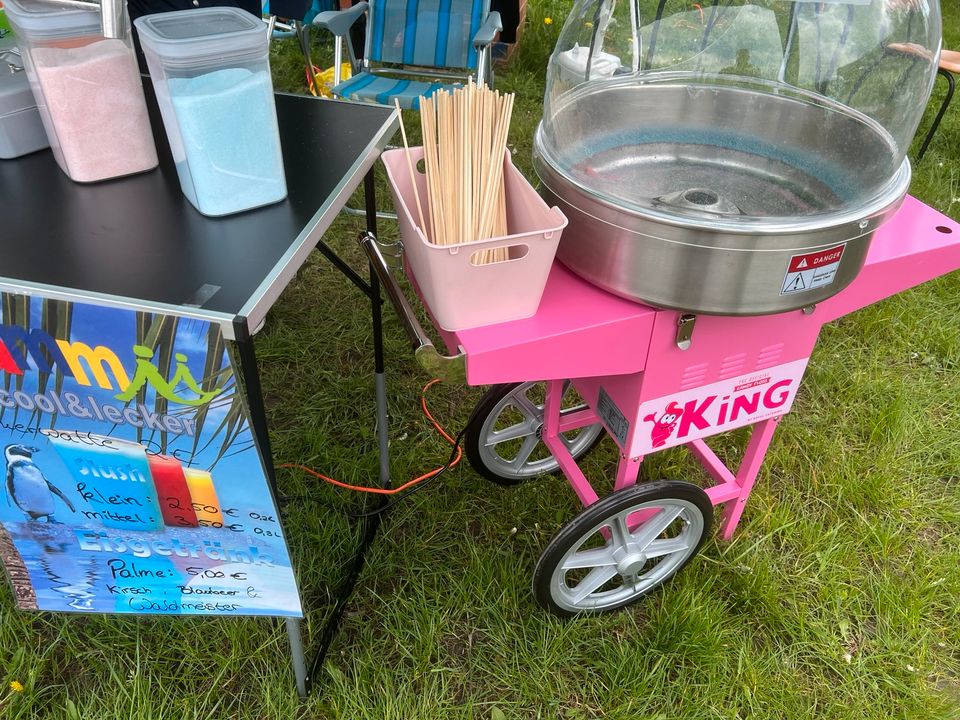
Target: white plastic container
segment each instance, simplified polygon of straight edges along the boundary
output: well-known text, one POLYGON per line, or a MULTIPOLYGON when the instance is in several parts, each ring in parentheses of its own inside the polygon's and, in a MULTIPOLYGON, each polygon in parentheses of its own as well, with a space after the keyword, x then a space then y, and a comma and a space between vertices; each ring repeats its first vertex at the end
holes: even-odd
MULTIPOLYGON (((505 155, 504 178, 508 235, 456 245, 437 245, 429 242, 415 219, 417 211, 405 150, 386 151, 381 157, 385 166, 398 218, 405 259, 426 304, 437 324, 445 330, 458 330, 531 317, 537 311, 563 230, 568 220, 558 208, 548 206, 521 173, 511 164, 509 151, 505 155), (482 251, 508 247, 509 260, 485 264, 478 262, 482 251)), ((415 171, 421 204, 428 198, 425 174, 415 171)), ((414 166, 424 157, 420 147, 409 149, 414 166)), ((429 217, 429 207, 423 204, 424 217, 429 217)))
POLYGON ((150 72, 184 196, 205 216, 222 216, 278 202, 287 195, 269 64, 267 26, 245 11, 228 7, 212 7, 143 16, 135 21, 150 72))
POLYGON ((50 145, 59 166, 72 179, 79 182, 93 182, 143 172, 156 167, 158 162, 136 61, 129 36, 123 39, 107 39, 101 35, 99 11, 66 8, 33 0, 3 0, 7 16, 17 36, 25 68, 50 145))
POLYGON ((49 143, 26 75, 22 68, 22 60, 18 52, 0 48, 0 159, 13 159, 48 147, 49 143))

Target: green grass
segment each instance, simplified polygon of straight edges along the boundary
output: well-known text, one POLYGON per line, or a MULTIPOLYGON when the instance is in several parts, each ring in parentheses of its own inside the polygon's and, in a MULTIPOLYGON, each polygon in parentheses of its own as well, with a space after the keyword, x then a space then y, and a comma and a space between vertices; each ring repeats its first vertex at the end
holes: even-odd
MULTIPOLYGON (((579 508, 562 478, 544 477, 510 490, 492 486, 464 466, 398 506, 383 526, 312 698, 301 707, 293 694, 283 629, 277 621, 56 616, 17 612, 6 583, 0 584, 0 718, 250 718, 396 718, 621 718, 625 719, 720 718, 943 719, 960 717, 960 277, 957 273, 859 312, 825 328, 794 410, 782 423, 733 542, 709 541, 698 558, 662 591, 622 613, 563 622, 536 609, 528 587, 535 561, 549 540, 579 508), (25 685, 23 693, 5 693, 12 679, 25 685)), ((369 322, 361 297, 321 258, 313 256, 277 304, 257 342, 276 460, 304 462, 350 482, 373 483, 377 469, 369 322)), ((357 531, 343 513, 360 509, 362 500, 281 471, 281 492, 291 496, 285 523, 308 612, 305 633, 315 643, 357 531)), ((392 475, 403 480, 441 462, 447 452, 420 416, 416 396, 423 381, 393 313, 386 312, 392 475)), ((530 138, 541 112, 543 69, 565 15, 564 2, 531 5, 522 46, 509 69, 499 72, 498 87, 518 93, 511 143, 516 162, 529 173, 530 138)), ((960 107, 953 107, 915 176, 912 193, 955 218, 960 212, 960 107)), ((449 428, 459 428, 483 390, 439 385, 430 396, 431 407, 449 428)), ((703 481, 703 474, 682 451, 667 451, 647 460, 647 476, 703 481)), ((273 64, 280 88, 303 88, 296 50, 289 44, 276 47, 273 64)), ((354 241, 359 224, 344 218, 326 236, 357 268, 363 265, 354 241)), ((593 478, 612 478, 617 457, 606 440, 584 465, 593 478)), ((945 2, 946 47, 960 47, 960 10, 945 2)), ((718 452, 732 462, 743 447, 743 432, 715 439, 718 452)), ((943 94, 939 82, 920 134, 943 94)))

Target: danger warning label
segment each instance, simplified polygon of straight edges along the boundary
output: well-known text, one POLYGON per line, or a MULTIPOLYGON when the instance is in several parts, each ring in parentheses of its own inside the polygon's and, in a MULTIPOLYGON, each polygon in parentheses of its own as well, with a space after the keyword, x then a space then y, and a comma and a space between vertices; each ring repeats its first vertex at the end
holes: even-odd
POLYGON ((835 247, 814 253, 792 256, 782 286, 781 295, 787 295, 816 289, 833 283, 846 245, 839 245, 835 247))

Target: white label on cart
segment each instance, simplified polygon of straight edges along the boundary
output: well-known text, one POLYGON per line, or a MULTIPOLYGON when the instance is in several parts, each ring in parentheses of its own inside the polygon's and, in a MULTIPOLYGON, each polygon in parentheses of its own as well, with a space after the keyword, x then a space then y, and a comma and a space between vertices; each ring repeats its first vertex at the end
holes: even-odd
POLYGON ((602 386, 599 390, 599 394, 597 406, 597 412, 608 430, 618 442, 621 447, 626 446, 629 429, 629 424, 621 410, 603 388, 602 386))
POLYGON ((807 364, 806 358, 641 403, 639 417, 644 426, 634 441, 635 447, 631 449, 631 455, 643 455, 748 425, 789 412, 807 364))
POLYGON ((788 295, 813 290, 833 283, 845 248, 845 243, 830 249, 791 257, 780 295, 788 295))

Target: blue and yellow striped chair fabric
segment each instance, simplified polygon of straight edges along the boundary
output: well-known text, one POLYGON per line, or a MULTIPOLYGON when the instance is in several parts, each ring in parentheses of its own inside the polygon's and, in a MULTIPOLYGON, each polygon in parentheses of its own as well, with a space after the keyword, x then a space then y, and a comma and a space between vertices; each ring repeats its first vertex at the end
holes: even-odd
POLYGON ((391 105, 396 97, 403 109, 419 110, 419 97, 429 96, 449 85, 437 82, 426 82, 407 79, 401 79, 363 72, 333 87, 332 91, 337 97, 391 105))
POLYGON ((457 86, 472 75, 492 82, 489 70, 489 46, 501 25, 499 14, 489 10, 490 0, 368 0, 344 11, 321 13, 313 23, 334 32, 339 44, 348 34, 350 25, 357 21, 363 12, 367 12, 365 56, 361 67, 356 67, 353 77, 337 84, 331 91, 337 97, 392 105, 396 97, 404 109, 418 109, 420 96, 429 96, 441 89, 457 86))
POLYGON ((372 62, 440 68, 477 69, 477 53, 472 41, 489 11, 489 0, 368 0, 370 5, 367 35, 367 59, 372 62))

